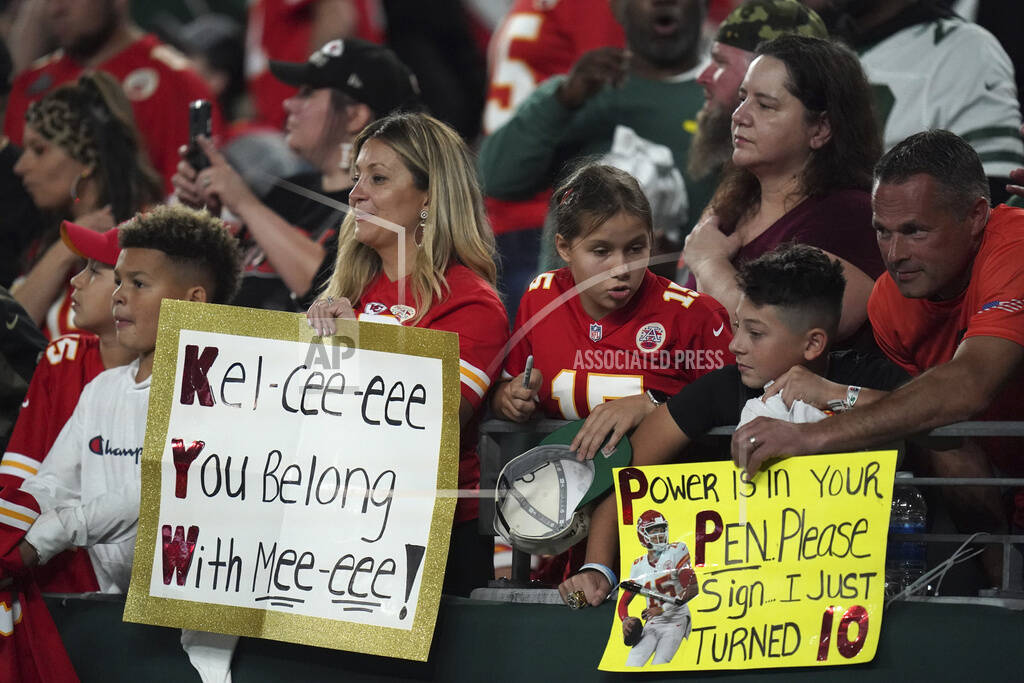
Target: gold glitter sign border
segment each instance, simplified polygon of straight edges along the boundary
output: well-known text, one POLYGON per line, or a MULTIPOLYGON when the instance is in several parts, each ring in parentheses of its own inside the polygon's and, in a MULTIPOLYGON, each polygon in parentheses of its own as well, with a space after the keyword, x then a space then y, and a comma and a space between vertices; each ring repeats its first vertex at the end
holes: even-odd
MULTIPOLYGON (((149 593, 159 526, 161 467, 174 396, 180 332, 185 330, 313 344, 314 332, 299 314, 164 299, 161 306, 143 454, 140 514, 132 579, 123 616, 124 621, 270 639, 335 649, 422 661, 427 661, 437 616, 456 500, 439 495, 435 500, 427 547, 421 570, 422 582, 411 631, 252 608, 153 597, 149 593)), ((452 333, 394 325, 339 320, 337 337, 322 339, 324 345, 338 345, 338 337, 357 340, 355 348, 437 359, 442 361, 443 415, 436 489, 457 489, 460 432, 458 418, 460 399, 458 337, 452 333)))

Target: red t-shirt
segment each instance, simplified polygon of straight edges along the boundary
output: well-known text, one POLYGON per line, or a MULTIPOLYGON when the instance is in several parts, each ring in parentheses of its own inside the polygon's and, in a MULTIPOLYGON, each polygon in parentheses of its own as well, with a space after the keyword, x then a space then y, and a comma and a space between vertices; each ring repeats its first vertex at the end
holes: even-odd
MULTIPOLYGON (((479 489, 479 458, 477 452, 477 421, 484 398, 500 367, 500 355, 508 339, 508 321, 506 312, 497 294, 488 283, 467 267, 457 264, 449 267, 445 275, 449 291, 445 298, 435 303, 415 325, 422 328, 454 332, 459 334, 461 394, 477 412, 477 417, 461 431, 459 473, 459 489, 474 490, 479 489)), ((381 272, 369 285, 359 300, 357 309, 361 320, 410 324, 415 314, 415 301, 405 278, 393 283, 381 272), (399 286, 404 286, 405 304, 398 304, 399 286)), ((477 498, 459 498, 455 513, 455 523, 477 518, 479 505, 477 498)))
POLYGON ((732 337, 729 317, 723 306, 707 294, 700 294, 646 271, 640 288, 626 307, 595 321, 585 312, 574 289, 575 283, 568 267, 539 275, 530 285, 520 304, 512 339, 513 345, 506 361, 503 376, 509 378, 523 373, 528 355, 534 355, 534 366, 544 377, 538 396, 543 413, 549 417, 574 420, 588 416, 593 408, 604 401, 635 395, 652 388, 673 396, 685 385, 710 371, 735 362, 727 347, 732 337))
MULTIPOLYGON (((104 370, 97 336, 86 334, 72 334, 57 338, 47 346, 34 373, 6 451, 0 464, 0 487, 18 488, 24 479, 36 473, 64 425, 73 412, 84 386, 104 370)), ((88 555, 85 551, 67 551, 36 570, 36 578, 43 592, 88 592, 100 590, 88 555)))
MULTIPOLYGON (((967 289, 957 298, 940 302, 903 297, 889 274, 878 279, 868 303, 868 312, 878 345, 890 359, 914 376, 950 360, 963 339, 980 336, 999 337, 1024 346, 1024 209, 999 206, 993 209, 978 252, 971 267, 971 277, 967 289)), ((978 419, 985 420, 1024 420, 1024 372, 1008 382, 1004 390, 978 419)), ((978 439, 995 464, 1011 476, 1024 476, 1024 460, 1020 456, 1020 439, 978 439)), ((1018 523, 1024 525, 1024 499, 1017 509, 1018 523)))
MULTIPOLYGON (((283 101, 296 93, 297 89, 276 79, 269 71, 269 61, 305 62, 318 46, 311 46, 313 23, 313 6, 317 0, 254 0, 249 3, 247 22, 245 74, 249 93, 252 98, 257 120, 279 130, 283 129, 287 115, 283 107, 283 101)), ((373 42, 382 44, 384 36, 382 7, 379 0, 356 0, 357 20, 355 36, 373 42)))
MULTIPOLYGON (((141 133, 153 166, 162 177, 168 194, 174 190, 170 182, 179 161, 178 148, 189 141, 188 103, 197 99, 211 100, 213 107, 213 131, 219 135, 221 128, 220 112, 215 99, 206 84, 191 68, 186 58, 151 35, 145 35, 97 67, 117 78, 131 104, 136 125, 141 133)), ((61 49, 38 62, 15 78, 8 101, 3 131, 16 144, 21 146, 26 112, 30 103, 37 100, 58 86, 77 79, 85 68, 70 58, 61 49)))
MULTIPOLYGON (((74 292, 69 282, 62 291, 60 297, 53 302, 47 310, 42 331, 47 340, 55 340, 62 336, 80 333, 81 331, 74 323, 74 312, 71 306, 71 298, 74 292)), ((74 272, 70 272, 65 276, 68 281, 74 276, 74 272)))
MULTIPOLYGON (((516 0, 492 38, 488 49, 489 85, 483 123, 484 133, 489 134, 507 122, 512 116, 517 106, 541 83, 553 75, 567 73, 583 53, 602 46, 625 47, 625 37, 621 25, 615 20, 608 3, 589 0, 562 0, 555 2, 540 0, 516 0)), ((551 190, 545 189, 530 199, 513 202, 487 198, 487 209, 495 234, 542 226, 551 190)))

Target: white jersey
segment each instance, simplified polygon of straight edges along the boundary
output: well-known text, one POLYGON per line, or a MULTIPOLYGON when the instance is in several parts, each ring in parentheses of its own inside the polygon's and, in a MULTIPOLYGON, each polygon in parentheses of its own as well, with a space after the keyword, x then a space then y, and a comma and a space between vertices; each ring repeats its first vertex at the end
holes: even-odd
MULTIPOLYGON (((684 542, 669 543, 653 564, 649 560, 650 553, 646 553, 635 560, 631 568, 630 579, 644 587, 663 594, 674 597, 683 595, 684 590, 678 579, 676 570, 681 570, 690 566, 690 554, 684 542)), ((662 623, 678 623, 689 619, 690 614, 688 605, 677 605, 647 596, 647 607, 659 606, 664 610, 661 614, 649 619, 645 627, 662 623)))
POLYGON ((146 427, 150 380, 134 381, 140 363, 136 362, 102 372, 84 388, 74 412, 61 431, 37 473, 23 481, 22 489, 33 496, 39 504, 41 513, 26 534, 26 540, 36 548, 42 562, 71 547, 87 547, 102 592, 125 592, 130 578, 138 520, 140 493, 140 462, 146 427))
POLYGON ((875 103, 884 122, 883 145, 886 151, 912 134, 934 128, 948 129, 967 140, 978 153, 988 177, 1006 177, 1012 169, 1024 165, 1024 146, 1019 133, 1021 118, 1012 63, 997 39, 980 26, 955 17, 925 22, 902 29, 861 52, 861 62, 875 93, 875 103))

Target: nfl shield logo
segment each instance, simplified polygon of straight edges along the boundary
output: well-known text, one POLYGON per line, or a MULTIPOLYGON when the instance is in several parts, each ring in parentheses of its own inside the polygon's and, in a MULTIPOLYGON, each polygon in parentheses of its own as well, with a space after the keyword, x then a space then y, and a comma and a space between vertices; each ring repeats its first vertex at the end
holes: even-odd
POLYGON ((603 336, 603 332, 602 325, 593 321, 590 325, 589 333, 589 337, 594 343, 601 341, 603 336))

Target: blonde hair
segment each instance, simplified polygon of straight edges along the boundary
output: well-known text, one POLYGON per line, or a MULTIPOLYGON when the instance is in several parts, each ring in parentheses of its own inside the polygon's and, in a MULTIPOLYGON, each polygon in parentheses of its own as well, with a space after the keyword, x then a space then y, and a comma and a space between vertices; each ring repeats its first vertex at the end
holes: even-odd
MULTIPOLYGON (((413 323, 421 319, 435 301, 443 298, 449 292, 444 273, 452 264, 458 262, 469 268, 493 286, 496 281, 495 240, 485 213, 481 191, 469 150, 455 131, 429 115, 417 113, 400 113, 377 120, 360 132, 354 143, 355 156, 369 139, 375 139, 386 144, 395 151, 412 175, 417 188, 427 192, 428 200, 422 245, 416 252, 410 280, 416 311, 413 323)), ((341 226, 334 272, 324 291, 325 295, 347 298, 355 303, 381 269, 381 261, 376 251, 355 239, 355 213, 349 212, 341 226)))

